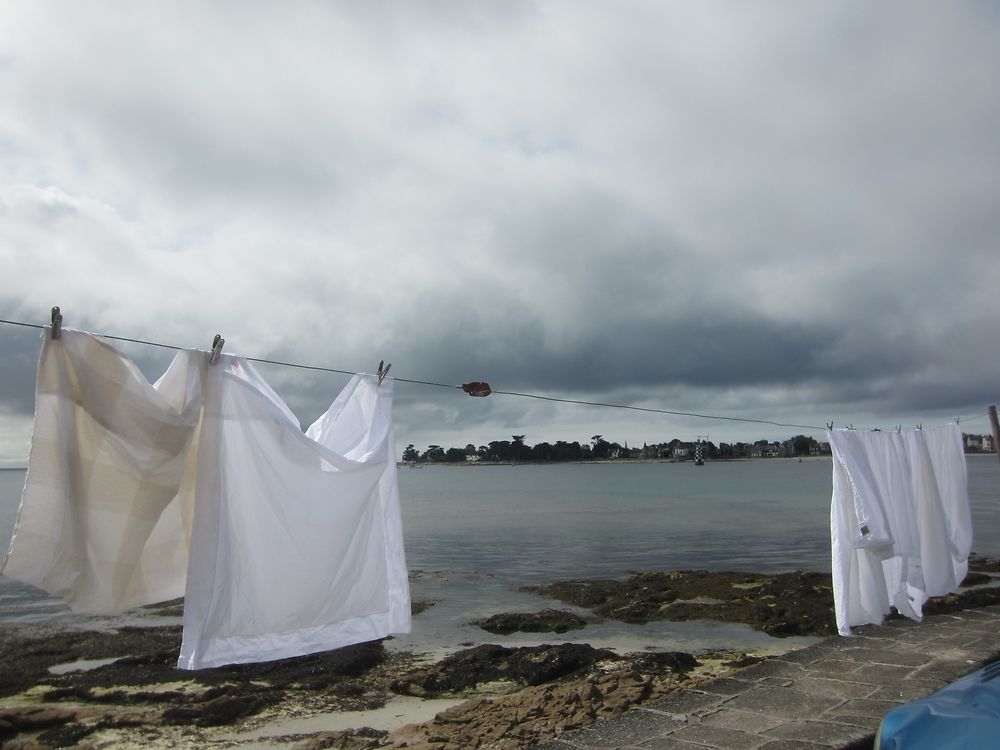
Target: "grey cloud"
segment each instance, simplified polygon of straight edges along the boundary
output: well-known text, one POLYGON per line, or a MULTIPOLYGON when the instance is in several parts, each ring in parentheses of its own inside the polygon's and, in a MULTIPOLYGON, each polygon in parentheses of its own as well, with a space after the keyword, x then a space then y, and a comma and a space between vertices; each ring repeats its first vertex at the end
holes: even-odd
MULTIPOLYGON (((38 358, 39 330, 9 326, 0 324, 0 385, 0 405, 13 414, 30 415, 34 410, 34 398, 35 376, 38 358)), ((0 316, 10 320, 10 314, 0 316)))
MULTIPOLYGON (((851 2, 819 7, 632 2, 615 7, 525 3, 355 4, 156 6, 156 13, 39 2, 0 10, 0 97, 0 260, 7 270, 0 307, 31 319, 62 303, 76 327, 202 347, 220 330, 234 352, 330 367, 367 370, 386 356, 400 376, 446 382, 484 378, 507 389, 765 415, 940 413, 988 400, 1000 361, 986 322, 996 318, 1000 103, 1000 19, 990 6, 851 2)), ((479 402, 400 383, 398 419, 411 432, 430 424, 456 433, 577 418, 574 412, 505 400, 479 402)), ((37 344, 7 332, 1 401, 21 414, 28 409, 37 344)), ((267 374, 305 422, 320 412, 341 380, 271 369, 267 374)), ((137 350, 143 367, 155 371, 162 361, 137 350)))

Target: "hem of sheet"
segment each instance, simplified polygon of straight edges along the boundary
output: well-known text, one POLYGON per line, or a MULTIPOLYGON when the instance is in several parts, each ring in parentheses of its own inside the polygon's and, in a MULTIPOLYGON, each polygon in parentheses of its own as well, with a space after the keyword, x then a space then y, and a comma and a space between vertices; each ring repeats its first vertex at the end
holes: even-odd
POLYGON ((179 668, 189 670, 217 667, 231 664, 270 661, 340 648, 354 644, 382 639, 388 634, 406 634, 410 632, 409 616, 404 620, 391 611, 363 616, 324 625, 309 627, 289 632, 252 636, 211 637, 202 639, 197 646, 183 644, 177 664, 179 668))

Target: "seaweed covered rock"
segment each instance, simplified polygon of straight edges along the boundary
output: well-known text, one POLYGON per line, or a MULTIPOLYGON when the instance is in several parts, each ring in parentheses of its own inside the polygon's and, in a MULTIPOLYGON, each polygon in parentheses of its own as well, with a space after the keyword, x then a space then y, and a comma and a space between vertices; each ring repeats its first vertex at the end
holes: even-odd
POLYGON ((741 572, 675 571, 636 574, 622 581, 594 580, 569 581, 530 588, 537 593, 591 609, 599 615, 626 622, 640 624, 655 620, 686 620, 701 619, 745 623, 777 637, 793 635, 831 635, 836 633, 831 580, 829 573, 792 572, 767 575, 741 572))
POLYGON ((564 633, 570 630, 584 628, 588 622, 584 617, 565 611, 548 608, 536 613, 503 613, 479 620, 473 623, 482 629, 495 634, 508 635, 515 632, 538 633, 545 632, 564 633))
POLYGON ((698 666, 699 662, 691 653, 672 651, 670 652, 647 652, 636 655, 632 662, 632 668, 642 673, 662 674, 668 672, 683 675, 698 666))
POLYGON ((391 684, 391 689, 397 693, 422 697, 458 693, 484 683, 502 681, 521 686, 539 685, 588 668, 600 660, 616 658, 614 653, 605 649, 596 649, 586 644, 545 645, 536 647, 509 648, 491 644, 485 644, 455 653, 434 665, 405 674, 391 684))
POLYGON ((1000 560, 986 557, 973 552, 969 558, 969 568, 971 571, 1000 573, 1000 560))
POLYGON ((275 702, 276 698, 263 691, 258 691, 254 694, 247 694, 223 688, 217 691, 209 691, 210 695, 215 692, 219 692, 206 700, 169 708, 163 714, 163 719, 166 723, 191 724, 204 727, 230 724, 246 716, 255 714, 275 702))

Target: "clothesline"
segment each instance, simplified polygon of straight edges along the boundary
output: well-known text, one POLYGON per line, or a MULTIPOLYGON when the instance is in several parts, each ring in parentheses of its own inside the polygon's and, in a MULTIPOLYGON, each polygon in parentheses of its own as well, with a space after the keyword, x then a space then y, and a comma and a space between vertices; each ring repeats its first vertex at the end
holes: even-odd
MULTIPOLYGON (((492 394, 578 405, 606 408, 610 408, 711 420, 747 423, 821 431, 826 431, 826 426, 807 425, 781 422, 774 420, 706 414, 685 411, 583 400, 537 394, 492 389, 492 394)), ((345 375, 356 375, 353 371, 323 366, 311 365, 247 356, 246 360, 258 363, 315 371, 326 372, 345 375)), ((184 347, 111 334, 96 334, 103 338, 178 351, 184 347)), ((463 390, 463 386, 423 380, 394 377, 396 382, 442 388, 463 390)), ((43 330, 49 326, 4 319, 0 319, 0 323, 43 330)), ((957 417, 957 421, 970 421, 988 417, 987 412, 957 417)))
MULTIPOLYGON (((61 329, 56 309, 50 331, 43 330, 36 385, 37 401, 26 482, 11 548, 0 570, 5 575, 64 598, 77 613, 110 614, 183 596, 185 605, 178 668, 195 669, 289 658, 411 632, 411 607, 392 433, 393 379, 383 388, 381 376, 356 375, 303 436, 295 416, 245 357, 218 354, 220 335, 211 353, 180 348, 163 376, 151 386, 131 358, 93 333, 61 329), (264 547, 272 553, 248 568, 245 560, 264 547)), ((927 597, 953 593, 965 578, 972 538, 963 440, 957 423, 903 432, 830 429, 834 468, 831 513, 832 582, 838 633, 848 636, 852 625, 879 624, 893 609, 919 622, 927 597)))

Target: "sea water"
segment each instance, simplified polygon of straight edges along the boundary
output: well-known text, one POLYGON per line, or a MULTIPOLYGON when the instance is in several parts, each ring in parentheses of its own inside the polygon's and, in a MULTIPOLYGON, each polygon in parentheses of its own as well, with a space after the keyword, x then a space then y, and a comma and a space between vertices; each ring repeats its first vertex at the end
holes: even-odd
MULTIPOLYGON (((828 458, 710 462, 703 465, 663 462, 399 468, 399 479, 407 557, 411 573, 413 598, 433 605, 414 618, 414 634, 393 639, 391 647, 444 654, 464 643, 491 641, 520 646, 552 640, 552 635, 491 636, 471 624, 475 619, 506 611, 536 611, 548 606, 574 609, 521 590, 523 586, 573 578, 618 578, 639 570, 709 569, 772 572, 799 569, 825 571, 830 569, 829 509, 832 467, 828 458)), ((607 622, 555 637, 559 640, 630 649, 665 648, 684 650, 717 647, 765 649, 801 645, 802 638, 778 642, 743 625, 716 623, 653 623, 643 626, 607 622)), ((974 532, 974 552, 1000 558, 1000 465, 994 456, 970 456, 967 463, 974 532)), ((37 589, 0 577, 0 621, 82 623, 62 603, 37 589)), ((5 550, 12 534, 25 472, 0 470, 0 544, 5 550)))
POLYGON ((464 467, 460 468, 431 467, 399 470, 408 556, 412 567, 488 572, 520 584, 579 577, 618 577, 635 570, 704 568, 774 571, 795 568, 830 570, 828 518, 831 486, 830 460, 802 460, 710 462, 706 464, 655 462, 464 467))

